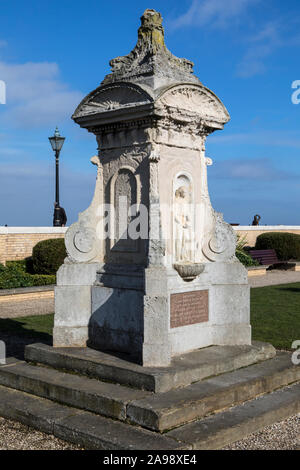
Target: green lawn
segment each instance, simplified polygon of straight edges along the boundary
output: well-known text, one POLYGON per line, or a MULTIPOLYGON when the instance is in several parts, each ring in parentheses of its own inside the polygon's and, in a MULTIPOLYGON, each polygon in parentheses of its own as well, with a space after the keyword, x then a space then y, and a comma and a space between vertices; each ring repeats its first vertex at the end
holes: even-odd
POLYGON ((39 339, 48 338, 52 335, 52 331, 54 319, 54 314, 49 314, 47 315, 41 315, 24 317, 9 319, 0 319, 0 333, 9 333, 15 336, 25 336, 39 339))
MULTIPOLYGON (((254 340, 269 342, 278 349, 291 349, 292 342, 296 340, 300 340, 300 283, 289 284, 251 289, 251 314, 252 336, 254 340)), ((34 338, 38 341, 51 340, 54 314, 49 315, 33 316, 10 319, 0 319, 0 338, 2 333, 9 334, 16 336, 34 338)))
POLYGON ((300 340, 300 283, 288 284, 256 288, 251 288, 251 314, 252 336, 254 340, 269 342, 278 349, 291 349, 292 342, 296 340, 300 340))

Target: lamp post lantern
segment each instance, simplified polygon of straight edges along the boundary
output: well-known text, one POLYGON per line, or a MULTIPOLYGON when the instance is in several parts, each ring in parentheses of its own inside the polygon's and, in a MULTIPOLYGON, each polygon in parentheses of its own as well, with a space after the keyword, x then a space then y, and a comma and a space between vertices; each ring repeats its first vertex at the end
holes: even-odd
POLYGON ((59 156, 65 140, 65 137, 60 136, 60 135, 59 131, 57 126, 53 136, 48 138, 50 142, 52 148, 55 153, 56 172, 55 193, 55 206, 54 215, 53 226, 61 226, 61 223, 59 215, 60 210, 59 207, 59 156))

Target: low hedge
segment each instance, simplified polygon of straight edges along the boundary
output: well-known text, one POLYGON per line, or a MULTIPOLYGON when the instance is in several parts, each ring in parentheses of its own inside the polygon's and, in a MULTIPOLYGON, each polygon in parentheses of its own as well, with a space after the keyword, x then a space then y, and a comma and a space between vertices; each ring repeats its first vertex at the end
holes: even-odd
POLYGON ((29 275, 31 276, 32 286, 38 286, 51 285, 56 284, 56 276, 54 275, 32 274, 34 275, 29 275))
POLYGON ((0 289, 6 289, 24 287, 42 286, 56 284, 56 272, 66 257, 66 252, 64 243, 64 239, 52 239, 38 242, 33 249, 33 256, 22 260, 7 261, 6 266, 0 265, 0 289))
POLYGON ((6 266, 7 268, 11 268, 16 269, 23 272, 26 272, 26 260, 24 259, 20 260, 16 260, 6 261, 6 266))
POLYGON ((26 264, 18 261, 8 261, 6 266, 0 265, 0 289, 6 289, 24 287, 29 287, 47 285, 51 285, 56 283, 56 275, 45 275, 35 274, 33 275, 26 272, 24 268, 25 265, 26 264))
POLYGON ((269 233, 265 233, 258 236, 256 242, 255 249, 259 250, 274 249, 276 252, 279 261, 287 261, 291 259, 296 260, 300 260, 300 235, 295 234, 286 232, 271 232, 269 233))
POLYGON ((39 242, 34 246, 32 254, 32 262, 33 272, 41 274, 50 274, 54 275, 62 264, 67 255, 64 240, 63 238, 59 238, 55 239, 44 240, 39 242))

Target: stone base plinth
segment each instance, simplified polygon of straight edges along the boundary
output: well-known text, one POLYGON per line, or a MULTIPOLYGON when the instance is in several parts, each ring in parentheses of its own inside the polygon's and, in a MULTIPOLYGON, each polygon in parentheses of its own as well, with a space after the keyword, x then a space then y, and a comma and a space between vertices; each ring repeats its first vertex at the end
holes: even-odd
POLYGON ((81 347, 88 346, 98 350, 126 354, 130 356, 130 360, 147 367, 166 367, 170 365, 172 357, 205 347, 221 345, 251 345, 250 308, 250 294, 247 271, 238 261, 228 263, 204 263, 202 272, 193 280, 188 282, 180 276, 176 270, 159 267, 144 268, 140 266, 131 265, 77 264, 63 265, 58 272, 58 284, 55 291, 55 321, 53 335, 53 343, 55 347, 81 347))
POLYGON ((174 357, 169 367, 144 367, 129 361, 126 355, 114 355, 88 348, 55 348, 42 344, 34 344, 26 347, 26 357, 28 361, 41 363, 52 367, 85 375, 98 379, 130 386, 139 389, 155 392, 163 392, 180 387, 186 386, 209 377, 239 369, 261 361, 268 360, 275 356, 275 349, 269 344, 257 342, 250 346, 214 346, 201 349, 174 357))

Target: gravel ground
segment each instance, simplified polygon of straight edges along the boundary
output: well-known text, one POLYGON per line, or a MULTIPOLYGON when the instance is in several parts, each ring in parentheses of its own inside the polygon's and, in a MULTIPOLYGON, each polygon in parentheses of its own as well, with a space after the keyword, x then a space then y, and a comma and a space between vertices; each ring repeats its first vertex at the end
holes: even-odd
POLYGON ((248 437, 224 448, 224 450, 300 450, 300 413, 297 415, 289 418, 283 421, 276 423, 265 428, 261 431, 257 433, 249 435, 248 437))
POLYGON ((81 447, 66 442, 47 434, 40 432, 18 422, 4 419, 0 417, 0 433, 1 439, 0 446, 0 450, 82 450, 81 447))
MULTIPOLYGON (((267 427, 257 433, 249 435, 247 438, 225 447, 223 450, 300 450, 300 414, 285 420, 267 427)), ((66 442, 47 434, 35 430, 29 427, 17 422, 0 418, 0 435, 1 437, 0 450, 85 450, 80 447, 66 442)))

